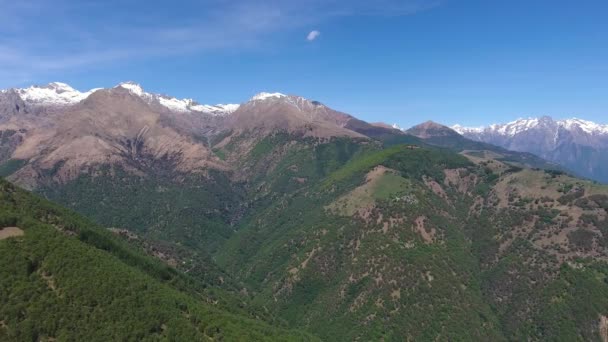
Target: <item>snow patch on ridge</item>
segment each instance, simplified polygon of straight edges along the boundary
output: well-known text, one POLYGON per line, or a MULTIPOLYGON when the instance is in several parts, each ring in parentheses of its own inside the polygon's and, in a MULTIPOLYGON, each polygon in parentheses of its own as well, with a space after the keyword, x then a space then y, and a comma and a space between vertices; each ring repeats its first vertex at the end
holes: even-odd
POLYGON ((225 115, 230 114, 238 109, 240 105, 234 104, 202 105, 191 99, 179 99, 172 97, 162 95, 146 93, 140 85, 133 82, 124 82, 115 87, 116 88, 121 87, 142 98, 149 101, 157 101, 162 106, 174 112, 186 113, 191 112, 199 112, 214 115, 225 115))
POLYGON ((251 98, 251 101, 259 101, 266 100, 272 98, 282 98, 287 97, 287 95, 280 93, 277 92, 273 93, 261 92, 263 93, 260 93, 251 98))
POLYGON ((481 133, 486 128, 484 127, 465 127, 458 124, 449 127, 461 135, 467 133, 481 133))
POLYGON ((221 104, 213 105, 199 104, 192 99, 182 99, 172 98, 160 96, 158 98, 160 104, 169 109, 176 112, 190 112, 194 111, 214 115, 225 115, 230 114, 237 110, 241 106, 237 104, 221 104))
POLYGON ((212 114, 229 114, 235 112, 241 105, 235 104, 226 104, 208 105, 204 105, 196 104, 189 107, 192 110, 205 113, 212 114))
POLYGON ((405 129, 400 126, 396 123, 394 123, 390 126, 394 129, 400 130, 401 131, 405 131, 405 129))
POLYGON ((136 83, 129 81, 130 82, 125 82, 121 83, 114 88, 122 88, 128 90, 132 93, 141 97, 151 94, 146 93, 140 85, 136 83))
POLYGON ((176 98, 170 98, 162 96, 160 96, 159 98, 158 96, 159 103, 165 107, 173 111, 180 112, 188 112, 189 110, 189 105, 191 105, 193 101, 194 100, 188 99, 180 100, 176 98))

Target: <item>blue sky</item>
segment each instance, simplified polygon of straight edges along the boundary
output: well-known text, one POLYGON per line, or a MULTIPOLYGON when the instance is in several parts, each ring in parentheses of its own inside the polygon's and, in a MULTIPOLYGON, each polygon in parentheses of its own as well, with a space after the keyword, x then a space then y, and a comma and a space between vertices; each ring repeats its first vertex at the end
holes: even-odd
POLYGON ((400 0, 314 0, 254 1, 250 0, 150 1, 118 0, 0 0, 0 89, 61 81, 83 90, 96 87, 109 87, 127 79, 139 82, 148 91, 166 93, 180 98, 190 97, 204 103, 241 102, 260 91, 278 91, 314 99, 368 121, 394 122, 406 127, 429 119, 448 124, 480 125, 508 121, 521 117, 547 115, 559 118, 575 116, 608 124, 608 3, 604 0, 400 0))

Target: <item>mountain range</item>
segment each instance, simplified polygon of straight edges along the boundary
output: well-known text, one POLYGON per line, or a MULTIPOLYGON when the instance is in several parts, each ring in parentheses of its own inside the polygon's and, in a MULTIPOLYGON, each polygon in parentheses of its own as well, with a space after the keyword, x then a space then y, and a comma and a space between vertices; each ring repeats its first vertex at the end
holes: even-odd
POLYGON ((458 125, 451 127, 457 132, 470 139, 500 146, 513 151, 529 152, 547 160, 559 164, 581 176, 596 180, 604 183, 608 183, 608 125, 603 125, 579 119, 555 120, 547 116, 537 118, 521 119, 505 124, 496 124, 485 127, 471 128, 458 125))
POLYGON ((406 131, 381 123, 368 123, 316 101, 279 93, 261 93, 238 105, 207 105, 148 92, 129 81, 108 89, 96 89, 82 93, 62 83, 1 91, 0 102, 0 174, 16 185, 0 181, 0 284, 0 339, 5 340, 293 340, 297 341, 408 340, 608 340, 608 187, 574 176, 566 169, 532 153, 513 151, 487 142, 468 139, 453 129, 428 121, 406 131))
POLYGON ((43 171, 53 169, 52 177, 64 181, 70 180, 91 167, 105 164, 120 165, 133 172, 141 171, 142 163, 145 158, 161 159, 173 164, 177 170, 186 172, 210 169, 225 170, 229 166, 212 152, 209 138, 221 132, 227 133, 218 146, 226 145, 233 136, 255 131, 261 134, 279 130, 299 133, 305 136, 325 137, 338 136, 364 137, 356 129, 384 130, 361 122, 348 115, 334 111, 317 102, 277 93, 260 93, 241 105, 202 105, 190 99, 181 100, 163 95, 147 93, 136 83, 126 82, 109 89, 95 89, 82 93, 63 83, 54 82, 48 85, 2 91, 0 99, 0 129, 6 142, 2 147, 1 161, 12 160, 14 164, 25 164, 11 177, 30 189, 44 182, 43 171), (348 125, 360 125, 354 129, 348 125))

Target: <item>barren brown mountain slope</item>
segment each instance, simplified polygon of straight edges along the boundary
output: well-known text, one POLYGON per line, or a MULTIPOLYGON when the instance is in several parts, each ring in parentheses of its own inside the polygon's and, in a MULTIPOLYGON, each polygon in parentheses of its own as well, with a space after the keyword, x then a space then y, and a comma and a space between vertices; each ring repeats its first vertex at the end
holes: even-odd
POLYGON ((188 118, 171 118, 177 114, 171 113, 161 113, 137 96, 122 88, 96 91, 85 100, 56 115, 52 126, 33 127, 28 130, 22 142, 13 153, 12 158, 30 161, 27 165, 12 176, 13 180, 26 185, 35 186, 38 177, 42 171, 54 170, 53 176, 56 181, 65 181, 73 179, 90 168, 107 164, 112 165, 119 164, 127 170, 138 173, 138 165, 153 160, 169 160, 176 171, 191 172, 203 170, 207 168, 226 169, 226 165, 220 160, 199 140, 190 133, 179 129, 185 125, 170 125, 169 122, 185 122, 188 118))

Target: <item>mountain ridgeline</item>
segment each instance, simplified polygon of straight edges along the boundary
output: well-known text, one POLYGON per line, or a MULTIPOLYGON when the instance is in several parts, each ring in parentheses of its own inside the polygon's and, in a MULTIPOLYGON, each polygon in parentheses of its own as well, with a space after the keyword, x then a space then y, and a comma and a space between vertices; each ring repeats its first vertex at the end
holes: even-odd
POLYGON ((0 339, 264 340, 389 341, 418 340, 608 340, 608 187, 571 176, 568 170, 530 153, 515 152, 483 142, 470 140, 449 128, 428 121, 405 132, 387 125, 367 123, 315 101, 277 93, 263 93, 240 105, 209 105, 148 93, 132 82, 82 93, 57 82, 48 86, 3 91, 0 96, 1 172, 9 181, 84 215, 85 219, 2 181, 2 221, 0 297, 0 339))

